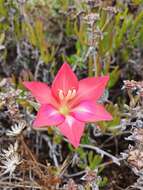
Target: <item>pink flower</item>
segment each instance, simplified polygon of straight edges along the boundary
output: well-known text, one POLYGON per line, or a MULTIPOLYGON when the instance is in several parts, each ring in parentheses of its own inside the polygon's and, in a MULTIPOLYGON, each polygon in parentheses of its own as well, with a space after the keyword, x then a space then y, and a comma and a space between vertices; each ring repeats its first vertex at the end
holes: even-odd
POLYGON ((63 135, 67 137, 71 144, 75 147, 79 146, 80 139, 82 135, 84 130, 84 126, 86 122, 92 122, 108 120, 112 120, 112 117, 105 109, 101 104, 97 103, 97 101, 103 94, 106 85, 109 79, 109 76, 86 78, 78 81, 77 77, 73 72, 68 64, 64 63, 58 72, 52 84, 51 89, 47 84, 40 82, 32 81, 34 82, 23 82, 24 86, 30 90, 32 94, 41 105, 36 118, 33 125, 36 128, 47 126, 52 126, 54 125, 58 127, 63 135))

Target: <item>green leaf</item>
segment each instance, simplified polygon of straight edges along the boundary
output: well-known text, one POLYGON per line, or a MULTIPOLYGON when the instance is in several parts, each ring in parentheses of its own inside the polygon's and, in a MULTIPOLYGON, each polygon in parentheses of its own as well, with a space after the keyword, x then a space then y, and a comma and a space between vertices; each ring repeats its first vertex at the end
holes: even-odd
POLYGON ((39 109, 39 104, 35 102, 29 100, 28 102, 37 112, 39 109))
POLYGON ((120 76, 121 71, 119 69, 117 65, 114 70, 110 73, 110 80, 108 84, 108 87, 111 88, 115 85, 118 80, 120 76))

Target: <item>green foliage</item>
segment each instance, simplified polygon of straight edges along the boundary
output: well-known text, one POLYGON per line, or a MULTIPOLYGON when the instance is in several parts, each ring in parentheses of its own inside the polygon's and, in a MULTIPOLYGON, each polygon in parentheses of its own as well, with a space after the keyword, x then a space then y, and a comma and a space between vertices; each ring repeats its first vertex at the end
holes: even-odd
POLYGON ((113 120, 108 122, 99 122, 99 126, 100 126, 103 132, 109 131, 113 133, 114 135, 114 131, 115 133, 117 132, 115 126, 116 128, 116 126, 120 124, 120 118, 121 120, 120 112, 119 108, 117 104, 116 105, 110 104, 106 107, 108 111, 112 114, 113 118, 113 120), (115 128, 115 130, 113 129, 115 128))
POLYGON ((110 80, 108 84, 108 87, 111 88, 115 85, 118 80, 120 76, 120 71, 117 65, 112 72, 111 70, 110 76, 110 80))
POLYGON ((41 57, 39 58, 42 60, 46 63, 50 62, 51 60, 52 62, 54 51, 54 47, 51 48, 51 53, 49 53, 48 48, 49 48, 47 43, 46 42, 46 38, 45 38, 43 22, 42 21, 37 19, 35 22, 33 28, 29 23, 25 23, 23 27, 26 32, 28 39, 31 44, 39 49, 41 57))
POLYGON ((106 177, 105 177, 100 181, 99 186, 101 187, 105 187, 106 186, 108 182, 108 178, 106 177))
POLYGON ((88 158, 89 166, 88 166, 91 170, 95 170, 98 165, 101 164, 102 160, 101 156, 97 155, 94 155, 96 154, 92 151, 91 150, 88 154, 88 158))

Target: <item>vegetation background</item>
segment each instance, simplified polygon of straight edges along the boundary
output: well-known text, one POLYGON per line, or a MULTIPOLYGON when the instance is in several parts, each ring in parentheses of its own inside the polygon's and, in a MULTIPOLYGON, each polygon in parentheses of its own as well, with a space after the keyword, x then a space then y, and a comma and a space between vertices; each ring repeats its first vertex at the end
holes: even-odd
POLYGON ((143 0, 28 0, 0 0, 0 152, 0 189, 34 189, 53 190, 59 189, 76 190, 80 189, 91 190, 118 190, 143 189, 143 180, 142 176, 143 160, 143 133, 142 129, 143 125, 143 42, 143 0), (65 60, 70 64, 79 79, 90 76, 99 76, 109 74, 110 78, 107 89, 101 100, 106 106, 107 110, 114 116, 113 121, 95 123, 88 125, 82 138, 81 145, 77 150, 73 149, 55 128, 48 128, 47 131, 36 131, 31 128, 32 121, 35 116, 37 106, 35 101, 22 85, 22 81, 27 80, 39 80, 50 84, 62 64, 65 60), (24 129, 20 135, 16 136, 12 135, 8 137, 7 132, 12 126, 22 127, 24 129), (7 158, 5 150, 17 152, 17 161, 13 167, 12 157, 7 158))

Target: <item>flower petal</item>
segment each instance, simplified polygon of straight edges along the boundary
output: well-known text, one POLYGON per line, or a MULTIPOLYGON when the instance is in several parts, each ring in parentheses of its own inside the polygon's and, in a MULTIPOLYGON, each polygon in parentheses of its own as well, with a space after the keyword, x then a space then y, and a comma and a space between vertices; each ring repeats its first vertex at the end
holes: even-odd
POLYGON ((24 83, 23 81, 23 84, 27 89, 31 91, 32 94, 36 99, 39 103, 43 104, 52 103, 54 105, 58 104, 57 103, 55 99, 54 98, 53 96, 52 98, 51 90, 46 83, 34 81, 32 82, 25 81, 24 83))
POLYGON ((73 109, 72 110, 71 114, 77 119, 84 122, 92 122, 108 120, 112 120, 112 117, 105 109, 101 104, 95 104, 95 102, 93 101, 85 101, 81 103, 73 109))
POLYGON ((78 85, 78 81, 76 76, 70 67, 67 63, 64 63, 58 72, 52 84, 52 91, 55 96, 58 97, 59 90, 62 90, 65 96, 67 95, 68 91, 69 90, 76 89, 77 91, 78 85))
POLYGON ((86 78, 79 81, 79 86, 76 98, 72 101, 71 106, 77 105, 78 104, 82 101, 89 100, 95 100, 95 101, 97 100, 103 95, 105 87, 106 86, 109 79, 109 76, 105 76, 101 77, 96 77, 86 78))
POLYGON ((58 126, 58 127, 63 135, 67 137, 70 143, 76 148, 79 146, 81 136, 82 136, 84 129, 84 123, 77 120, 71 116, 66 116, 65 122, 64 122, 58 126))
POLYGON ((59 112, 52 106, 48 104, 45 104, 41 106, 39 110, 36 118, 33 125, 35 127, 39 127, 48 126, 57 125, 63 122, 64 122, 65 118, 63 115, 59 114, 59 112))

